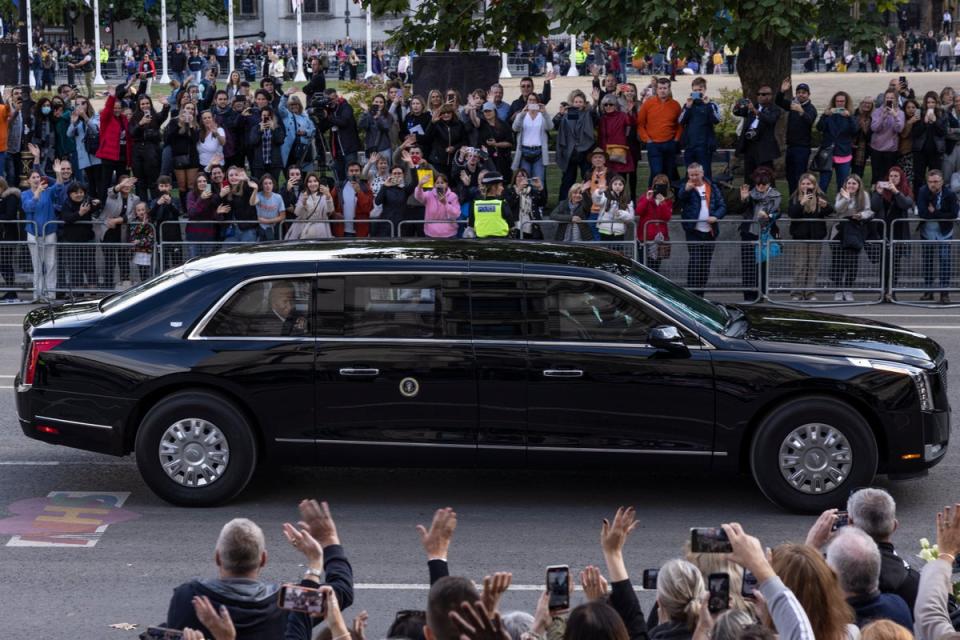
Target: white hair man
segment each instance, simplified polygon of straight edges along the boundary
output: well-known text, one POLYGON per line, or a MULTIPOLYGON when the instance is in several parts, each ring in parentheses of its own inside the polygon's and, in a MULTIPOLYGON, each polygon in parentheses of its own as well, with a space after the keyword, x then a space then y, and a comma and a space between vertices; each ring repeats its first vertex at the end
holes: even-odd
MULTIPOLYGON (((240 637, 261 640, 289 637, 310 637, 312 625, 320 619, 312 619, 305 614, 289 613, 278 606, 279 584, 261 580, 261 573, 268 559, 264 534, 257 524, 247 518, 236 518, 226 523, 220 531, 214 553, 214 561, 218 569, 218 577, 210 579, 194 579, 175 588, 169 607, 165 627, 177 629, 188 627, 200 630, 207 638, 214 635, 199 621, 194 608, 194 598, 206 596, 217 612, 227 609, 240 637)), ((284 525, 284 533, 290 543, 305 556, 306 570, 300 585, 317 589, 322 583, 332 586, 341 610, 352 604, 353 592, 352 570, 341 545, 327 504, 305 499, 300 505, 301 529, 288 523, 284 525)))
POLYGON ((876 542, 881 554, 881 566, 879 582, 880 592, 896 594, 903 598, 912 611, 916 601, 920 574, 898 555, 892 542, 892 536, 899 524, 896 515, 896 502, 886 490, 875 488, 864 488, 851 494, 847 502, 847 511, 849 515, 849 524, 857 527, 865 532, 876 542))
POLYGON ((882 619, 889 619, 912 631, 913 624, 912 613, 902 598, 894 594, 881 593, 879 589, 879 579, 881 564, 880 552, 876 543, 869 535, 859 528, 847 526, 839 530, 826 548, 826 563, 836 572, 841 587, 845 594, 847 601, 854 610, 857 618, 857 625, 861 628, 873 620, 882 619))

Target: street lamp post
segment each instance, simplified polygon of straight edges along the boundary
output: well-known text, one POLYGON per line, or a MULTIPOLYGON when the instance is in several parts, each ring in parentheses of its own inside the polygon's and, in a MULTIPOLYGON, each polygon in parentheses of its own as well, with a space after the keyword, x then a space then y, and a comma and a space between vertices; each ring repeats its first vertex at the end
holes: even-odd
POLYGON ((115 5, 111 2, 109 6, 110 14, 111 49, 111 52, 115 51, 116 48, 115 43, 115 5))
POLYGON ((78 13, 75 6, 71 5, 68 9, 68 13, 70 32, 69 30, 70 42, 72 47, 75 43, 75 23, 78 17, 78 13))
POLYGON ((345 10, 344 14, 345 26, 345 37, 348 38, 350 37, 350 14, 350 5, 352 0, 345 0, 345 10))

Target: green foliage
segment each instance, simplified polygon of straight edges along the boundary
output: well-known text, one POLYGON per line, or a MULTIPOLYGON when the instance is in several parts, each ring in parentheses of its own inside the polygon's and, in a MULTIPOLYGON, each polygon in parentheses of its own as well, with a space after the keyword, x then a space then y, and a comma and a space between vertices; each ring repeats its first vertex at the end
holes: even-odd
MULTIPOLYGON (((396 29, 389 31, 391 43, 404 50, 423 51, 430 49, 446 50, 451 48, 467 51, 482 47, 499 50, 519 41, 536 39, 550 32, 550 20, 547 0, 495 0, 484 10, 484 2, 456 0, 426 0, 419 4, 415 12, 403 17, 401 25, 396 29)), ((399 15, 410 7, 408 0, 364 0, 363 7, 369 6, 375 17, 399 15)))
MULTIPOLYGON (((110 2, 114 3, 114 17, 116 21, 131 19, 139 26, 154 26, 159 28, 160 18, 160 2, 156 3, 149 12, 144 11, 144 0, 100 0, 100 12, 101 20, 105 19, 110 2)), ((75 8, 79 15, 78 21, 82 21, 85 15, 92 15, 92 8, 88 7, 83 0, 32 0, 33 19, 39 19, 48 24, 64 25, 66 10, 71 7, 75 8)), ((198 17, 204 16, 218 23, 225 23, 227 18, 222 0, 184 0, 181 4, 181 25, 195 27, 198 17)), ((11 0, 0 0, 0 14, 10 16, 17 15, 11 0)), ((168 15, 172 20, 175 15, 175 1, 171 0, 167 2, 168 15)))
POLYGON ((716 101, 720 109, 721 115, 721 119, 720 123, 716 125, 714 130, 717 138, 719 148, 734 148, 736 145, 737 131, 737 127, 741 119, 733 115, 732 110, 736 102, 743 97, 743 92, 739 89, 734 89, 720 88, 720 96, 716 101))

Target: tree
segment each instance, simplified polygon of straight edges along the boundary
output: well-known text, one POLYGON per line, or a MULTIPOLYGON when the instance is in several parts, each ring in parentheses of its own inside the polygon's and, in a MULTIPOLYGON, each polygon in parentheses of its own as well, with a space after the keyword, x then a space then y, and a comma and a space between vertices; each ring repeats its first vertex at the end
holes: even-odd
MULTIPOLYGON (((391 40, 403 49, 422 50, 438 43, 454 42, 461 48, 471 48, 480 37, 491 46, 497 47, 521 40, 531 40, 548 32, 547 23, 552 22, 556 33, 571 32, 637 44, 649 51, 674 44, 680 55, 700 54, 707 39, 717 48, 726 44, 739 49, 738 71, 746 96, 754 95, 760 85, 769 85, 776 90, 791 71, 790 45, 804 42, 815 35, 851 41, 853 51, 872 52, 887 31, 882 16, 906 0, 875 0, 868 5, 860 0, 698 0, 684 3, 625 0, 592 0, 588 2, 557 0, 550 6, 543 0, 525 3, 520 0, 492 0, 486 11, 486 24, 479 24, 461 14, 464 4, 455 0, 422 0, 414 15, 406 17, 401 25, 391 33, 391 40), (851 17, 855 7, 861 7, 858 20, 851 17), (546 10, 552 13, 550 20, 546 19, 546 10)), ((406 0, 367 0, 376 16, 406 9, 406 0)))

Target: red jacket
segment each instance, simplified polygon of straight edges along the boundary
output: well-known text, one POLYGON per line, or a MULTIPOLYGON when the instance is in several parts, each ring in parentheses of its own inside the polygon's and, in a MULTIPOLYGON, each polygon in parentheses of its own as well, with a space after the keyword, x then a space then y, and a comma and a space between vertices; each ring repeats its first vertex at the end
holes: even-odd
POLYGON ((664 200, 658 207, 653 198, 648 198, 646 193, 637 199, 635 210, 638 233, 638 237, 642 236, 644 241, 653 241, 658 233, 663 233, 663 240, 669 240, 668 223, 672 217, 673 201, 669 199, 664 200))
POLYGON ((127 118, 122 114, 119 119, 114 117, 113 108, 116 101, 116 95, 109 95, 104 108, 100 113, 99 146, 96 156, 102 160, 124 161, 128 167, 132 162, 132 145, 130 139, 127 118), (127 131, 126 158, 120 158, 120 130, 127 131))
MULTIPOLYGON (((374 203, 374 196, 365 183, 357 183, 361 185, 357 190, 357 200, 355 208, 355 223, 354 227, 356 237, 369 237, 369 223, 362 223, 361 220, 369 220, 374 203)), ((335 212, 329 217, 339 220, 343 220, 343 205, 338 188, 334 187, 331 191, 331 196, 335 204, 335 212)), ((330 225, 334 237, 344 237, 345 224, 338 223, 330 225)))

